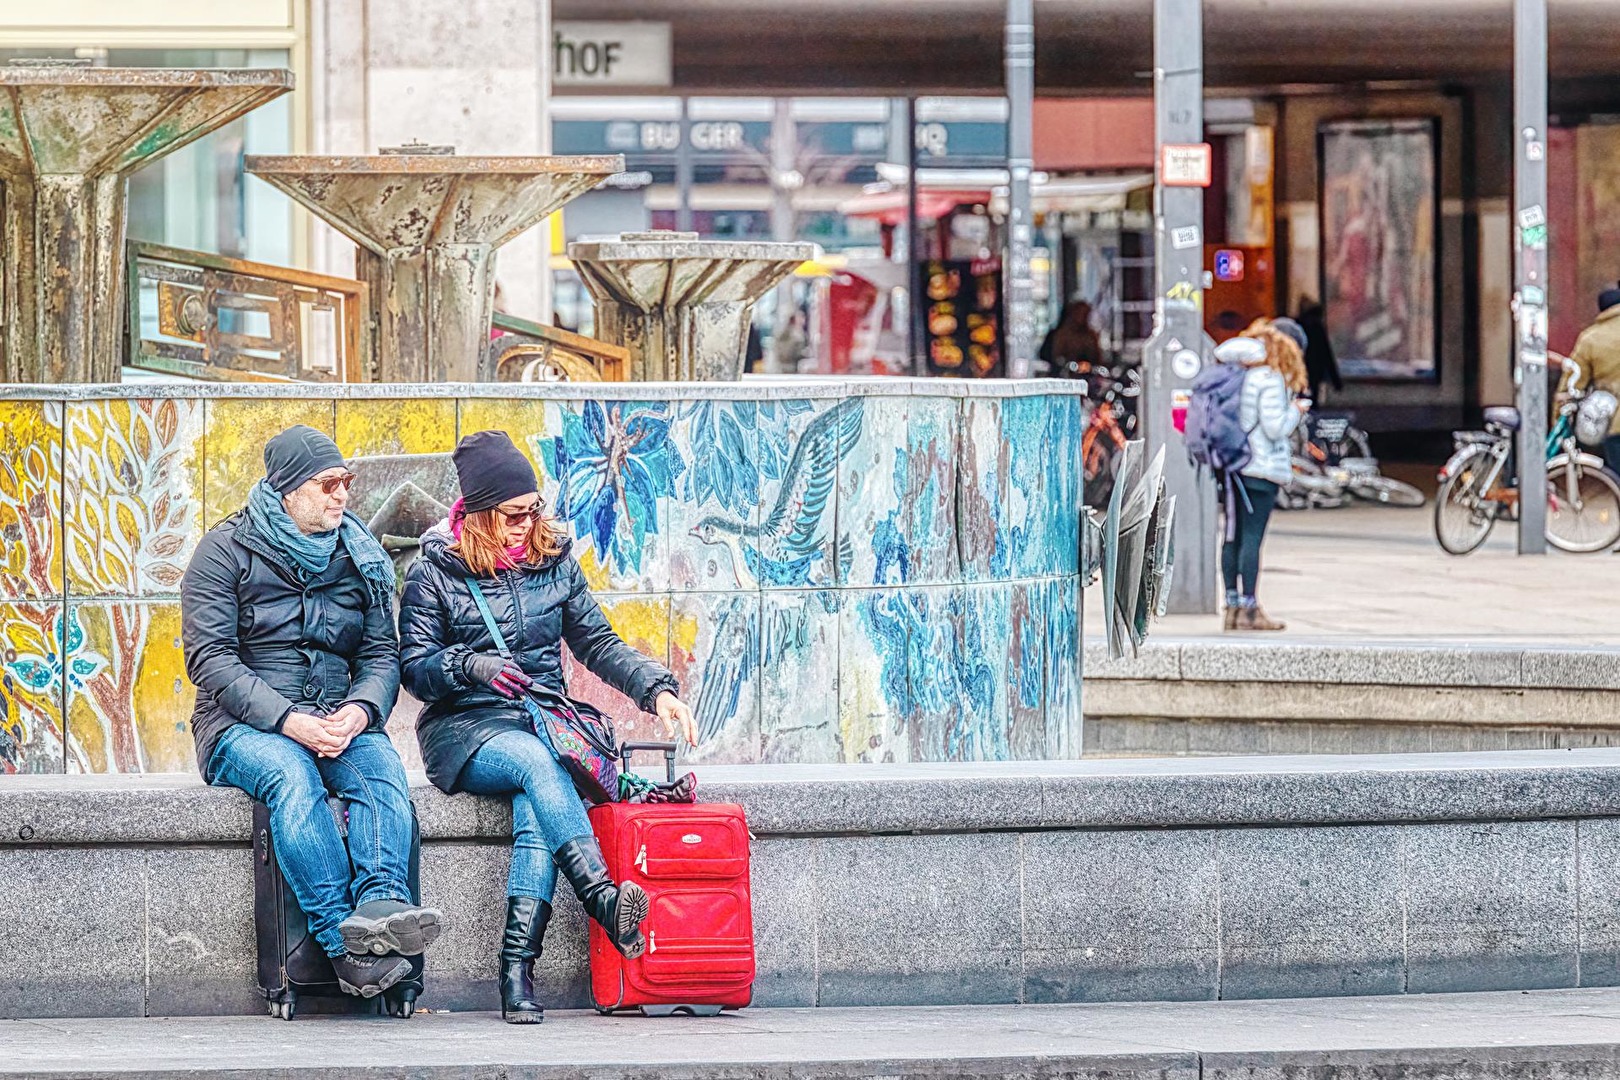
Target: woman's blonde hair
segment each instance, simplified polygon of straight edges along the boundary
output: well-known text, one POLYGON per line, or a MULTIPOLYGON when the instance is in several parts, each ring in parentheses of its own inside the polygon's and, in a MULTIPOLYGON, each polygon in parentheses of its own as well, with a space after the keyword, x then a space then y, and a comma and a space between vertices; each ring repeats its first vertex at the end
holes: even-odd
POLYGON ((1240 335, 1261 341, 1266 347, 1265 364, 1282 375, 1289 390, 1295 393, 1301 393, 1308 387, 1308 377, 1302 350, 1293 339, 1274 327, 1269 319, 1261 318, 1256 320, 1240 335))
MULTIPOLYGON (((464 515, 462 520, 460 538, 448 548, 478 577, 491 577, 509 559, 504 542, 504 517, 497 507, 464 515)), ((535 520, 528 537, 522 559, 524 565, 537 565, 546 559, 562 554, 565 539, 552 518, 542 517, 535 520)))

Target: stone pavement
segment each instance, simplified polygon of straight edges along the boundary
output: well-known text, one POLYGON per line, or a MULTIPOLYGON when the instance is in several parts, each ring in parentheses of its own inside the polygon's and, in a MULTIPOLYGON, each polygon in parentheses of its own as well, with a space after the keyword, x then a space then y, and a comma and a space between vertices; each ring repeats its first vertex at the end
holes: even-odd
POLYGON ((1193 1003, 869 1009, 756 1009, 712 1019, 615 1017, 553 1012, 541 1028, 511 1028, 490 1013, 420 1014, 410 1021, 309 1016, 289 1023, 262 1017, 169 1019, 0 1021, 0 1077, 275 1077, 285 1080, 398 1076, 421 1080, 458 1076, 517 1078, 669 1077, 1065 1077, 1178 1080, 1263 1079, 1308 1075, 1315 1080, 1410 1076, 1504 1080, 1515 1077, 1596 1078, 1620 1075, 1620 989, 1455 995, 1193 1003))
MULTIPOLYGON (((1363 506, 1275 514, 1263 554, 1260 596, 1268 612, 1291 625, 1281 640, 1301 636, 1389 641, 1530 642, 1570 645, 1620 645, 1620 556, 1550 553, 1544 557, 1515 556, 1515 527, 1500 522, 1483 548, 1463 558, 1445 554, 1433 538, 1433 503, 1418 510, 1363 506)), ((1222 636, 1218 616, 1168 616, 1152 629, 1153 638, 1222 636)), ((1086 593, 1085 632, 1088 641, 1102 640, 1101 595, 1094 586, 1086 593)))

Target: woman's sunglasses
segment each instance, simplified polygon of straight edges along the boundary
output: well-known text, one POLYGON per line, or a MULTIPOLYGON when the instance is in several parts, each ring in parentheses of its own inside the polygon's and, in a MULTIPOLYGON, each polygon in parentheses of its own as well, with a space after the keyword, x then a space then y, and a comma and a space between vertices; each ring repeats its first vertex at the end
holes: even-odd
POLYGON ((346 490, 350 489, 356 477, 354 473, 349 472, 340 476, 317 480, 316 481, 324 495, 331 496, 340 486, 346 490))
POLYGON ((525 510, 510 512, 497 508, 497 512, 503 517, 507 526, 516 527, 527 523, 539 521, 543 515, 543 507, 542 503, 537 503, 532 507, 525 510))

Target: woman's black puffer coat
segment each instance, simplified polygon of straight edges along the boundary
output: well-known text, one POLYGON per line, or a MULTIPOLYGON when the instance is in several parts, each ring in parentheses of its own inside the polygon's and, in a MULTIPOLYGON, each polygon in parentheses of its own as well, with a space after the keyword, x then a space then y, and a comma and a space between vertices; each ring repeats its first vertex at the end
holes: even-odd
MULTIPOLYGON (((421 555, 408 570, 400 611, 402 677, 404 686, 427 706, 417 721, 417 733, 429 779, 441 790, 454 793, 466 762, 486 740, 508 730, 533 731, 522 705, 464 678, 461 665, 467 653, 498 651, 466 583, 471 571, 450 549, 454 539, 443 523, 423 535, 421 555)), ((560 644, 565 641, 578 661, 645 711, 652 713, 657 696, 664 691, 679 692, 677 679, 662 665, 629 647, 612 629, 586 585, 581 567, 566 550, 539 566, 500 571, 492 578, 480 578, 480 586, 510 650, 522 670, 537 682, 566 694, 560 644)))

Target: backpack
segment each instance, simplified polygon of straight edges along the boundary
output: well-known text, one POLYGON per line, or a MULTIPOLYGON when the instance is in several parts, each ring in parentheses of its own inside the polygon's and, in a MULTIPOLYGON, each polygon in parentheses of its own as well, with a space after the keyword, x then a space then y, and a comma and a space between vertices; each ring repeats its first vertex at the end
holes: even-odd
POLYGON ((1241 396, 1247 369, 1236 363, 1218 362, 1207 367, 1194 379, 1185 425, 1185 441, 1190 460, 1195 464, 1218 473, 1236 473, 1249 463, 1252 456, 1249 443, 1249 433, 1240 423, 1241 396))

